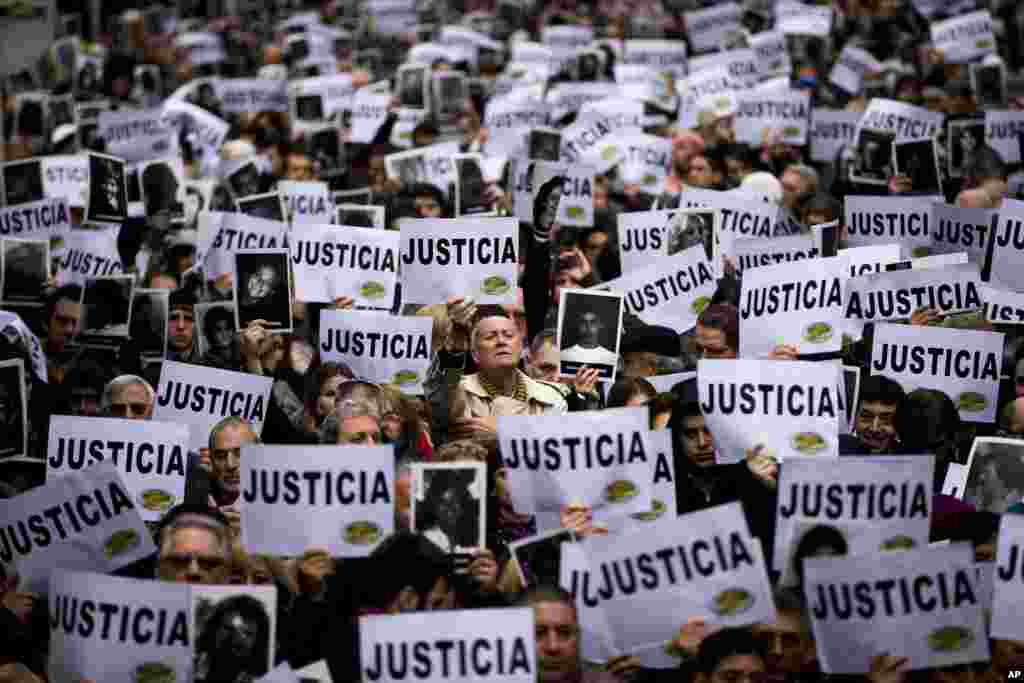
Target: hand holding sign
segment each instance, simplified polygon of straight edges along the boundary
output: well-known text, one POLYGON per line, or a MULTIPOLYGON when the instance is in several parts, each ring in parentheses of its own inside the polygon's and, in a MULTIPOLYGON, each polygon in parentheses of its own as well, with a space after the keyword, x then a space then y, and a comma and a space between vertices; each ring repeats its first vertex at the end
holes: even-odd
POLYGON ((756 447, 747 451, 745 461, 748 468, 755 478, 771 490, 776 490, 778 485, 778 476, 779 468, 778 461, 769 449, 762 445, 757 445, 756 447))
POLYGON ((305 551, 302 557, 297 561, 296 572, 297 583, 303 595, 310 597, 317 596, 323 591, 325 579, 336 571, 336 566, 334 561, 326 550, 312 548, 305 551))
POLYGON ((783 344, 775 347, 768 356, 768 360, 776 360, 793 361, 798 360, 799 354, 799 348, 795 345, 787 344, 783 344))
POLYGON ((875 656, 871 661, 869 671, 866 677, 869 683, 902 683, 905 679, 905 675, 908 670, 909 659, 894 656, 885 653, 875 656))

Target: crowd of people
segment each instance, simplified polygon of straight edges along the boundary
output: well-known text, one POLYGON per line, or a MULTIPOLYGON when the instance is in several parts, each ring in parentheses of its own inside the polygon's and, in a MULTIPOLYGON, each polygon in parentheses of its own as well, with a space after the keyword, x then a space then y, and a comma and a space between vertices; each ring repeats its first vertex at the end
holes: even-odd
MULTIPOLYGON (((538 571, 518 572, 509 545, 554 529, 514 505, 500 447, 499 420, 506 416, 542 416, 646 406, 651 430, 670 430, 676 516, 739 502, 772 570, 782 462, 765 448, 749 448, 739 461, 727 459, 701 405, 700 361, 741 359, 741 296, 746 271, 723 257, 713 295, 687 330, 654 324, 626 311, 617 330, 601 310, 578 310, 568 338, 559 319, 563 291, 610 286, 629 272, 622 263, 622 215, 683 207, 691 190, 717 191, 780 209, 771 237, 810 235, 813 227, 838 222, 833 255, 850 245, 843 203, 856 196, 933 197, 936 188, 917 188, 922 173, 898 173, 850 137, 830 162, 811 159, 811 136, 793 145, 789 132, 765 126, 754 141, 739 141, 738 107, 706 97, 688 101, 684 76, 670 74, 668 96, 642 95, 623 78, 661 78, 615 69, 629 40, 662 40, 686 45, 689 56, 750 48, 758 34, 775 31, 799 3, 744 1, 722 45, 709 49, 688 30, 686 17, 714 3, 701 0, 561 0, 537 3, 485 0, 409 3, 412 25, 386 32, 370 3, 323 1, 296 9, 261 4, 242 16, 181 15, 160 5, 110 14, 106 34, 78 40, 70 73, 48 49, 41 64, 4 80, 5 161, 111 151, 81 115, 62 122, 29 106, 37 94, 129 112, 186 102, 227 123, 227 133, 212 150, 182 123, 170 152, 182 175, 162 183, 128 175, 128 215, 119 227, 88 224, 82 203, 70 202, 71 231, 113 231, 120 268, 144 294, 128 310, 118 285, 99 289, 55 266, 42 285, 10 255, 2 283, 0 358, 21 363, 13 385, 0 373, 0 496, 11 501, 44 484, 53 415, 152 420, 164 360, 270 378, 272 385, 262 426, 237 415, 219 420, 187 462, 184 500, 150 526, 158 553, 114 572, 119 576, 168 582, 277 586, 274 659, 297 670, 323 659, 334 682, 361 680, 359 616, 527 605, 534 614, 538 679, 549 683, 807 681, 824 679, 801 583, 774 588, 776 621, 726 629, 689 614, 678 614, 677 668, 651 669, 629 653, 596 663, 584 657, 576 597, 538 571), (352 296, 328 303, 299 301, 279 265, 259 262, 236 283, 230 273, 209 276, 199 226, 208 212, 239 212, 238 198, 275 192, 279 181, 323 182, 337 198, 365 191, 367 205, 383 207, 387 231, 419 219, 457 217, 454 188, 428 183, 414 167, 389 170, 387 155, 455 141, 454 153, 479 154, 487 216, 519 216, 517 296, 505 305, 480 305, 470 293, 425 305, 403 303, 400 286, 389 313, 432 320, 432 361, 421 396, 370 381, 319 352, 322 311, 361 314, 352 296), (337 558, 315 546, 298 558, 248 554, 240 537, 244 446, 254 444, 390 446, 394 457, 396 530, 365 558, 337 558), (574 228, 558 222, 562 178, 532 187, 532 221, 516 211, 516 176, 529 160, 528 126, 518 160, 495 154, 487 108, 517 89, 543 95, 573 82, 608 84, 609 97, 641 102, 644 134, 666 141, 670 154, 657 190, 641 186, 622 163, 593 176, 592 225, 574 228), (350 73, 350 87, 392 95, 387 115, 368 143, 350 141, 350 111, 305 112, 336 138, 326 145, 285 110, 233 112, 206 85, 220 78, 299 79, 350 73), (587 27, 593 42, 561 53, 549 69, 515 63, 511 56, 552 27, 587 27), (455 116, 450 102, 399 78, 416 62, 430 74, 464 74, 455 116), (483 463, 479 499, 468 492, 475 480, 456 468, 434 478, 421 501, 414 490, 414 464, 483 463), (443 26, 459 26, 480 36, 476 51, 440 42, 443 26), (222 48, 214 59, 180 39, 195 32, 218 37, 222 48), (311 60, 295 36, 335 38, 324 59, 311 60), (418 104, 425 112, 403 137, 403 111, 418 104), (84 325, 106 333, 108 344, 82 344, 84 325), (205 184, 210 192, 198 200, 178 190, 205 184), (290 317, 290 332, 274 332, 281 309, 290 317), (258 173, 244 179, 231 174, 251 161, 258 173), (889 173, 880 184, 862 180, 881 167, 889 173), (678 374, 680 380, 666 388, 658 377, 678 374), (486 518, 484 539, 472 522, 486 518)), ((829 29, 819 36, 786 35, 786 69, 735 89, 737 96, 772 76, 808 97, 813 109, 863 113, 877 98, 904 103, 955 121, 984 121, 985 111, 1024 111, 1024 6, 1005 1, 834 0, 802 8, 831 11, 829 29), (999 102, 980 92, 969 61, 955 60, 931 43, 930 24, 986 9, 997 40, 989 55, 973 59, 1004 74, 999 102), (863 50, 875 60, 853 93, 829 80, 831 69, 848 46, 863 50)), ((1024 511, 1021 450, 992 448, 967 471, 976 438, 1024 439, 1024 350, 1010 321, 994 322, 977 310, 916 309, 906 325, 1005 333, 997 406, 991 423, 968 421, 957 396, 870 372, 872 322, 830 355, 779 343, 762 361, 840 363, 858 376, 845 431, 834 446, 837 456, 934 455, 930 541, 970 542, 978 563, 996 559, 1001 516, 1024 511)), ((1016 180, 1022 149, 1011 162, 984 140, 950 146, 943 126, 936 133, 940 201, 959 208, 998 211, 1024 186, 1016 180)), ((46 681, 51 627, 46 596, 24 589, 15 568, 0 567, 0 681, 46 681)), ((906 652, 882 650, 863 666, 871 683, 1001 680, 1024 663, 1024 641, 992 638, 989 660, 910 671, 906 652)), ((231 628, 252 608, 239 599, 196 663, 196 681, 253 681, 267 672, 241 655, 269 638, 266 625, 231 628)), ((578 541, 623 532, 603 526, 592 508, 566 499, 557 520, 578 541)), ((691 214, 672 233, 668 259, 694 245, 711 247, 715 221, 691 214)), ((795 550, 797 574, 805 557, 847 554, 846 539, 806 534, 795 550)), ((581 113, 552 109, 548 129, 567 131, 581 113)), ((7 208, 42 198, 6 189, 7 208)), ((372 227, 357 210, 344 223, 372 227)), ((62 246, 54 240, 47 255, 60 260, 62 246)))

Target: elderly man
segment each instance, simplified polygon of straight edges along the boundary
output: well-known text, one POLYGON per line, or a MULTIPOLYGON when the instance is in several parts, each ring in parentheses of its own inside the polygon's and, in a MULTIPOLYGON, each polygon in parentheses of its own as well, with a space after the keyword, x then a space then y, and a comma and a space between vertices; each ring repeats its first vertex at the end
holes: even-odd
POLYGON ((231 551, 229 520, 216 509, 198 505, 185 504, 174 508, 165 518, 161 528, 157 569, 157 578, 168 581, 203 584, 227 584, 230 572, 229 562, 231 551))
POLYGON ((104 389, 101 401, 102 416, 130 419, 146 420, 151 418, 155 393, 151 385, 144 379, 136 375, 122 375, 108 382, 104 389))
POLYGON ((819 183, 818 173, 811 167, 801 164, 792 164, 786 168, 781 177, 783 192, 782 205, 795 213, 800 202, 816 193, 819 183))

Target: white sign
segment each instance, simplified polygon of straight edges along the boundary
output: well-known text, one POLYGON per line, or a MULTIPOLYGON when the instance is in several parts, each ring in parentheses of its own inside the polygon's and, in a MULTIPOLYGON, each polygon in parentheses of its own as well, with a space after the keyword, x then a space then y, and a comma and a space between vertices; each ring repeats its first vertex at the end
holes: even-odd
POLYGON ((986 320, 994 323, 1003 324, 1024 325, 1024 293, 1003 290, 984 285, 981 288, 981 298, 986 320))
POLYGON ((524 151, 525 139, 530 129, 547 126, 549 122, 547 104, 541 100, 522 95, 517 90, 507 95, 493 99, 487 106, 483 124, 487 131, 486 149, 489 154, 510 155, 518 155, 524 151))
POLYGON ((388 94, 379 94, 365 88, 355 92, 352 98, 351 113, 351 130, 349 134, 349 142, 370 144, 375 138, 380 128, 387 119, 392 96, 388 94))
POLYGON ((810 103, 810 93, 806 90, 778 90, 762 91, 758 90, 743 94, 739 99, 739 108, 736 115, 736 136, 738 141, 754 145, 760 144, 765 130, 770 128, 781 131, 784 143, 799 146, 806 144, 809 125, 810 103))
POLYGON ((14 498, 0 500, 0 519, 4 520, 0 530, 0 564, 10 568, 7 575, 17 574, 22 582, 18 589, 44 594, 50 575, 55 568, 76 569, 107 573, 142 559, 156 552, 151 535, 146 528, 133 499, 112 463, 100 463, 92 467, 55 478, 14 498))
POLYGON ((999 389, 1000 371, 1003 354, 1004 333, 894 324, 878 324, 875 328, 870 370, 872 375, 883 375, 900 383, 908 393, 917 388, 933 388, 945 392, 958 407, 961 419, 970 422, 991 423, 995 421, 999 389))
POLYGON ((57 236, 71 231, 71 218, 68 201, 63 198, 51 198, 0 209, 0 237, 31 238, 57 236))
POLYGON ((695 52, 714 51, 726 36, 740 28, 743 10, 741 6, 734 2, 724 2, 708 8, 684 13, 685 26, 691 45, 695 52))
POLYGON ((749 451, 759 446, 763 447, 762 453, 780 460, 793 456, 810 455, 824 457, 837 455, 841 400, 838 396, 842 370, 840 365, 802 361, 752 360, 702 360, 698 362, 698 381, 702 413, 715 440, 717 464, 742 462, 749 451))
POLYGON ((973 551, 968 543, 903 551, 840 557, 806 558, 804 590, 822 669, 829 674, 865 674, 874 656, 884 652, 909 659, 909 669, 939 668, 989 659, 989 643, 985 628, 981 601, 975 576, 973 551))
POLYGON ((965 63, 997 52, 997 46, 992 17, 988 10, 980 10, 932 24, 930 28, 932 45, 941 52, 943 60, 947 63, 965 63))
POLYGON ((798 234, 788 236, 769 238, 746 238, 734 239, 732 247, 732 256, 736 269, 741 272, 748 269, 817 258, 821 255, 813 234, 798 234))
POLYGON ((453 141, 435 144, 406 151, 390 154, 385 157, 385 166, 388 177, 397 180, 403 185, 407 186, 420 182, 432 184, 443 191, 447 190, 450 184, 456 182, 457 178, 452 156, 459 153, 459 144, 453 141))
POLYGON ((641 133, 628 136, 625 142, 626 157, 620 169, 621 174, 627 183, 635 183, 647 194, 656 195, 660 194, 672 163, 672 143, 671 139, 641 133))
POLYGON ((994 210, 959 207, 937 202, 933 205, 932 222, 932 235, 936 252, 943 254, 966 252, 970 260, 979 266, 984 263, 987 247, 995 226, 994 220, 998 212, 994 210))
POLYGON ((172 127, 165 125, 163 109, 133 110, 113 110, 105 109, 99 113, 97 135, 104 140, 107 153, 122 158, 128 162, 136 162, 173 155, 176 151, 177 144, 172 127))
POLYGON ((775 76, 783 76, 788 77, 792 69, 790 57, 786 46, 785 35, 778 31, 772 31, 755 34, 749 38, 750 47, 755 53, 760 68, 760 72, 764 77, 775 76))
POLYGON ((53 255, 56 259, 56 283, 58 287, 67 284, 84 284, 86 278, 119 275, 124 271, 117 245, 118 229, 87 230, 79 229, 65 233, 60 247, 53 250, 53 255))
POLYGON ((343 297, 351 297, 360 305, 389 307, 394 298, 397 277, 400 235, 396 232, 371 228, 343 227, 324 225, 306 225, 289 240, 296 297, 299 301, 329 303, 343 297))
POLYGON ((1024 516, 1016 514, 1003 514, 999 530, 997 554, 995 568, 990 637, 1008 640, 1024 640, 1024 625, 1019 617, 1024 603, 1024 516))
POLYGON ((829 81, 851 95, 858 95, 862 90, 864 77, 870 73, 879 71, 881 67, 880 63, 868 52, 852 45, 847 45, 842 50, 829 75, 829 81))
POLYGON ((1000 205, 998 222, 994 236, 994 242, 990 263, 985 266, 990 275, 991 281, 1002 285, 1009 289, 1024 292, 1024 201, 1007 198, 1000 205))
MULTIPOLYGON (((933 204, 943 198, 923 197, 890 197, 850 195, 845 198, 845 225, 848 245, 857 246, 898 242, 912 249, 924 247, 931 248, 934 243, 931 220, 933 204)), ((918 253, 914 256, 926 254, 918 253)))
POLYGON ((894 133, 896 142, 936 137, 941 133, 944 115, 925 109, 894 100, 876 97, 871 99, 860 120, 858 128, 894 133))
POLYGON ((761 66, 758 62, 757 53, 752 49, 744 48, 711 53, 704 55, 693 57, 690 62, 690 72, 696 74, 715 69, 721 67, 725 69, 731 79, 748 87, 754 86, 760 80, 762 73, 761 66))
POLYGON ((716 109, 728 108, 733 103, 736 92, 748 87, 743 81, 733 78, 726 67, 715 67, 692 73, 687 78, 677 81, 676 89, 681 99, 679 109, 678 125, 683 128, 696 128, 699 123, 699 114, 702 106, 709 102, 716 109))
POLYGON ((572 164, 582 164, 593 167, 596 173, 602 174, 626 159, 626 150, 622 142, 625 135, 638 132, 638 128, 620 127, 615 120, 607 117, 587 117, 562 130, 561 161, 572 164))
POLYGON ((518 265, 518 220, 514 218, 489 218, 415 219, 401 222, 402 254, 401 276, 403 300, 409 303, 431 304, 445 301, 453 297, 473 297, 478 304, 515 302, 518 265))
POLYGON ((980 282, 977 265, 973 264, 959 264, 943 268, 900 270, 863 276, 849 279, 846 284, 846 318, 864 321, 908 320, 913 312, 923 308, 934 308, 945 314, 981 308, 980 282))
POLYGON ((882 273, 885 265, 899 261, 902 256, 902 249, 899 244, 880 244, 857 247, 852 247, 839 250, 838 255, 842 261, 844 271, 852 278, 868 274, 882 273))
POLYGON ((676 210, 658 210, 660 211, 621 212, 617 214, 620 256, 623 274, 643 269, 651 263, 651 258, 662 253, 666 244, 666 229, 676 210))
POLYGON ((658 72, 668 72, 679 78, 685 77, 687 72, 687 59, 686 44, 680 41, 639 39, 631 39, 625 41, 622 63, 626 65, 633 65, 646 67, 658 72))
POLYGON ((257 78, 233 78, 216 80, 217 96, 225 113, 287 112, 289 108, 287 81, 257 78))
POLYGON ((985 111, 986 137, 986 143, 999 153, 1005 163, 1010 164, 1016 164, 1021 162, 1021 154, 1018 136, 1024 134, 1024 111, 1013 110, 985 111))
POLYGON ((246 444, 242 450, 240 511, 242 520, 241 541, 247 553, 299 558, 309 548, 325 549, 331 557, 366 557, 394 530, 394 456, 392 446, 310 446, 246 444))
POLYGON ((201 212, 199 218, 199 242, 197 254, 205 254, 206 275, 209 279, 233 272, 234 262, 234 254, 241 250, 252 249, 274 249, 283 247, 287 230, 287 223, 240 213, 201 212))
MULTIPOLYGON (((53 155, 41 157, 44 191, 47 197, 63 199, 71 206, 84 208, 89 185, 89 172, 87 155, 53 155)), ((16 208, 22 209, 33 204, 22 204, 16 208)))
POLYGON ((562 226, 588 227, 593 226, 594 220, 593 191, 595 173, 593 169, 581 164, 570 164, 564 167, 563 175, 562 190, 555 222, 562 226))
POLYGON ((803 35, 827 38, 831 30, 832 18, 832 8, 828 6, 818 6, 806 5, 800 2, 786 2, 778 1, 775 9, 776 19, 776 29, 788 35, 803 35))
POLYGON ((861 114, 844 110, 833 110, 814 107, 812 111, 809 135, 810 152, 812 161, 823 163, 835 163, 842 146, 854 144, 857 127, 861 114))
POLYGON ((286 212, 286 218, 293 223, 329 223, 333 220, 335 209, 329 188, 325 182, 310 181, 306 182, 298 181, 278 180, 277 187, 286 212))
POLYGON ((189 435, 188 426, 152 421, 54 415, 50 421, 47 449, 47 475, 61 475, 82 470, 99 462, 110 461, 115 465, 128 492, 140 507, 140 513, 146 521, 156 521, 173 506, 182 502, 184 497, 189 435))
POLYGON ((395 316, 371 312, 341 311, 325 309, 321 311, 320 322, 319 352, 324 360, 342 362, 349 366, 357 377, 377 383, 397 385, 405 393, 420 394, 432 360, 432 319, 424 316, 395 316))
POLYGON ((240 417, 248 422, 256 434, 260 434, 269 405, 269 395, 274 378, 167 360, 162 363, 156 399, 153 408, 153 419, 189 425, 191 435, 190 447, 194 450, 209 448, 209 430, 226 416, 240 417))
POLYGON ((359 619, 360 657, 362 680, 372 683, 427 681, 432 683, 482 681, 498 683, 534 683, 538 676, 536 665, 536 638, 532 607, 477 610, 429 611, 394 615, 364 615, 359 619))

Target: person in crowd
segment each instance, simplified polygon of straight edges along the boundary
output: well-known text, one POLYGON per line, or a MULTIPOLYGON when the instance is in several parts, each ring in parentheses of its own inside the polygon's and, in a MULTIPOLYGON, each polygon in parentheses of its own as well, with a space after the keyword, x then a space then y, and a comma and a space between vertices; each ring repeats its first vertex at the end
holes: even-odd
POLYGON ((699 358, 716 359, 738 358, 739 340, 739 326, 738 311, 735 307, 728 304, 713 304, 704 309, 698 318, 693 339, 694 352, 699 358))
POLYGON ((355 380, 342 383, 336 390, 336 396, 334 414, 326 419, 321 430, 321 442, 343 445, 380 445, 383 441, 381 428, 382 402, 381 390, 377 385, 355 380))
POLYGON ((104 416, 131 419, 148 420, 152 415, 155 392, 151 385, 143 378, 135 375, 122 375, 112 380, 104 387, 101 403, 101 411, 104 416))
POLYGON ((55 291, 49 296, 45 310, 47 323, 44 349, 50 362, 49 374, 54 382, 60 384, 67 366, 59 364, 59 360, 65 353, 68 346, 79 332, 82 316, 82 289, 77 285, 65 285, 55 291))
POLYGON ((240 522, 240 515, 238 511, 238 502, 241 492, 241 463, 242 447, 246 444, 260 443, 260 439, 252 425, 242 418, 230 416, 221 420, 209 432, 209 470, 208 481, 209 495, 208 504, 221 511, 230 522, 233 530, 237 532, 240 522))
POLYGON ((306 375, 305 410, 303 426, 306 433, 316 437, 319 433, 326 419, 334 413, 338 389, 344 382, 353 379, 351 371, 347 366, 333 362, 325 362, 315 369, 311 369, 306 375))
POLYGON ((161 525, 156 577, 161 580, 177 582, 215 585, 228 583, 231 551, 229 520, 216 508, 192 504, 184 504, 172 509, 164 518, 161 525))
POLYGON ((179 289, 172 292, 169 296, 168 331, 168 344, 167 359, 182 362, 199 364, 201 357, 195 336, 194 301, 189 291, 179 289))
POLYGON ((203 334, 207 344, 207 350, 201 358, 201 363, 207 366, 231 370, 237 370, 240 366, 240 352, 238 340, 235 330, 234 315, 230 308, 222 307, 214 307, 209 309, 203 319, 203 334))
POLYGON ((871 375, 861 379, 859 402, 854 423, 855 434, 873 454, 892 453, 897 446, 898 438, 895 422, 896 415, 905 398, 905 393, 900 384, 882 375, 871 375))

